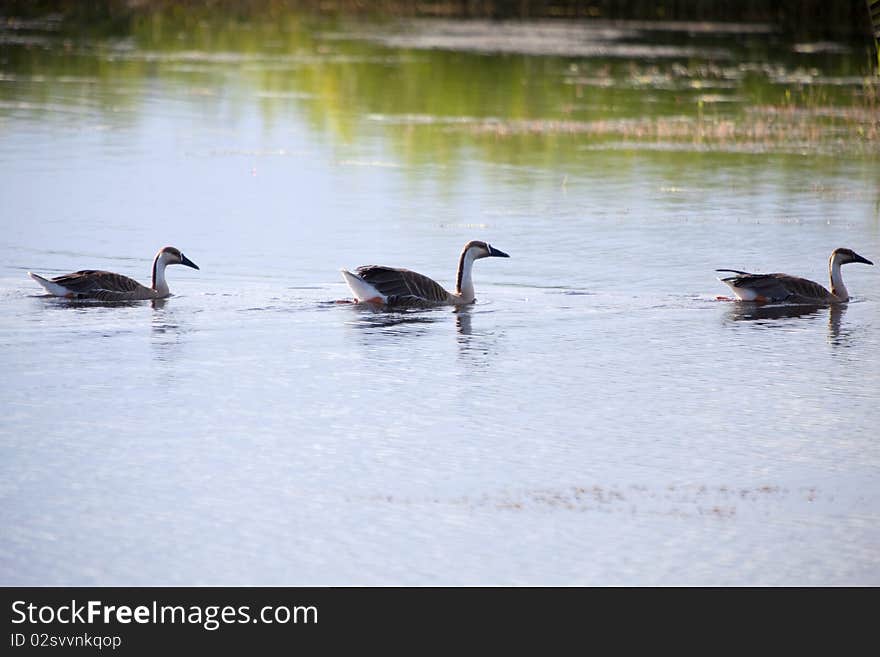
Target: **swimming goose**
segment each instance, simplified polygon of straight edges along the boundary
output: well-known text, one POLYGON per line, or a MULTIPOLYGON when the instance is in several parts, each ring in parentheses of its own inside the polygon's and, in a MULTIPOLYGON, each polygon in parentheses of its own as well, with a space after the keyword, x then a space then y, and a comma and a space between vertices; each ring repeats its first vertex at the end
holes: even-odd
POLYGON ((730 272, 738 275, 718 280, 729 286, 738 301, 813 303, 843 303, 849 300, 848 292, 843 282, 840 268, 843 264, 854 263, 874 264, 848 248, 838 248, 833 251, 829 260, 829 269, 831 285, 831 291, 812 281, 782 273, 756 274, 728 269, 718 269, 719 272, 730 272))
POLYGON ((165 279, 165 268, 169 265, 181 264, 198 270, 200 268, 187 258, 176 247, 166 246, 159 251, 154 259, 152 271, 152 287, 147 287, 132 278, 111 272, 95 270, 83 270, 50 279, 28 272, 29 276, 45 288, 51 295, 73 299, 90 299, 102 301, 133 301, 165 298, 171 294, 165 279))
POLYGON ((409 270, 375 265, 360 266, 354 273, 341 269, 344 278, 358 301, 391 306, 403 306, 466 305, 475 302, 475 296, 472 274, 473 263, 477 259, 488 257, 509 257, 509 255, 482 241, 470 241, 463 248, 459 261, 455 293, 449 292, 433 280, 421 274, 409 270))

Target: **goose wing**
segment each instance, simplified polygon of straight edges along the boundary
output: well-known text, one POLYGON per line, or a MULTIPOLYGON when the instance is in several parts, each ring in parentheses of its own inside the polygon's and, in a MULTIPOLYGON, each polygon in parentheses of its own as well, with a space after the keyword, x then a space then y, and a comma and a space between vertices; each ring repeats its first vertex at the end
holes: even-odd
POLYGON ((96 270, 83 270, 54 278, 51 281, 62 286, 80 298, 87 298, 105 301, 117 301, 140 300, 155 298, 156 294, 152 289, 144 286, 132 278, 111 272, 96 270))
POLYGON ((819 302, 826 301, 834 296, 821 285, 810 280, 781 273, 755 274, 733 270, 721 269, 722 272, 732 272, 738 275, 721 279, 734 287, 745 288, 750 290, 760 297, 770 301, 792 301, 819 302))
POLYGON ((441 285, 424 275, 405 269, 373 265, 359 267, 355 272, 374 287, 387 298, 386 304, 391 305, 441 304, 448 302, 449 294, 441 285))

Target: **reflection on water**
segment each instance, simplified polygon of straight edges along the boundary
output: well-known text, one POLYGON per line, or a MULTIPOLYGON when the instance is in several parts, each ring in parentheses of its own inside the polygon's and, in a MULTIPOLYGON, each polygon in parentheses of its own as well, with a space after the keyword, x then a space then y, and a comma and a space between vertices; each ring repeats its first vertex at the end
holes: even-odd
POLYGON ((459 334, 463 336, 468 336, 472 335, 471 310, 471 306, 467 306, 456 309, 456 326, 459 334))
POLYGON ((846 346, 851 332, 841 329, 843 317, 846 313, 848 304, 765 304, 749 302, 734 302, 732 307, 727 311, 727 320, 733 322, 754 322, 756 327, 768 329, 792 326, 787 322, 778 321, 802 318, 806 321, 819 318, 827 313, 828 318, 827 327, 828 342, 837 346, 846 346))
POLYGON ((836 346, 850 346, 851 330, 847 328, 842 328, 842 320, 847 310, 848 304, 835 304, 829 308, 828 331, 829 342, 836 346))
POLYGON ((491 367, 493 359, 497 356, 497 346, 498 334, 492 329, 493 323, 489 321, 488 312, 481 311, 472 306, 459 309, 456 314, 457 339, 459 360, 470 367, 481 369, 491 367), (475 331, 473 325, 474 320, 482 327, 475 331))
MULTIPOLYGON (((69 114, 85 128, 106 131, 134 123, 155 100, 155 88, 142 82, 154 76, 175 89, 175 103, 157 111, 164 115, 185 114, 187 108, 206 113, 229 110, 236 116, 253 109, 267 126, 284 126, 291 118, 304 119, 315 130, 345 141, 379 123, 397 158, 414 165, 451 165, 475 148, 491 161, 540 164, 548 158, 573 164, 588 147, 625 147, 675 148, 696 154, 708 147, 733 152, 801 152, 804 145, 876 157, 880 128, 876 114, 877 79, 871 76, 867 42, 860 48, 818 52, 793 51, 789 44, 768 39, 759 26, 739 25, 715 33, 676 23, 526 22, 509 23, 420 21, 398 24, 331 21, 289 12, 268 20, 257 15, 240 22, 218 12, 156 12, 130 21, 90 26, 87 38, 73 26, 8 21, 0 26, 0 42, 6 42, 6 62, 0 72, 0 113, 24 119, 69 114), (41 38, 41 47, 28 47, 15 40, 22 32, 41 38), (508 50, 521 56, 486 56, 508 50)), ((213 143, 194 152, 204 154, 232 152, 213 143)), ((296 156, 296 150, 276 147, 262 153, 296 156)))
POLYGON ((372 307, 368 304, 352 304, 351 308, 356 314, 356 318, 346 324, 362 330, 390 335, 406 335, 423 333, 424 331, 414 327, 433 324, 446 318, 450 309, 440 307, 433 309, 405 310, 397 310, 378 307, 372 307))
POLYGON ((417 347, 407 341, 414 336, 441 336, 447 329, 453 331, 453 320, 459 359, 471 367, 486 367, 491 365, 492 354, 497 338, 496 330, 474 330, 474 321, 479 322, 479 316, 487 318, 491 311, 481 311, 474 305, 451 308, 447 307, 401 311, 389 310, 361 304, 350 306, 356 317, 345 324, 364 332, 363 344, 371 347, 381 344, 394 346, 409 350, 417 347))
POLYGON ((103 301, 87 299, 70 299, 47 294, 45 295, 30 295, 36 298, 44 299, 48 307, 59 309, 66 309, 84 312, 94 309, 118 309, 144 307, 147 303, 143 301, 103 301))
MULTIPOLYGON (((175 304, 169 304, 167 299, 157 299, 151 301, 153 311, 151 321, 151 339, 150 343, 156 360, 171 365, 183 362, 181 348, 184 336, 188 330, 185 326, 181 316, 188 311, 175 308, 175 304)), ((179 370, 175 367, 161 369, 163 377, 169 381, 175 378, 175 373, 179 370)))
POLYGON ((820 311, 829 309, 829 304, 800 304, 796 305, 790 304, 761 304, 763 303, 737 301, 733 303, 727 314, 728 320, 736 322, 741 321, 756 322, 756 325, 763 327, 771 327, 780 325, 773 320, 803 317, 811 317, 817 315, 820 311))

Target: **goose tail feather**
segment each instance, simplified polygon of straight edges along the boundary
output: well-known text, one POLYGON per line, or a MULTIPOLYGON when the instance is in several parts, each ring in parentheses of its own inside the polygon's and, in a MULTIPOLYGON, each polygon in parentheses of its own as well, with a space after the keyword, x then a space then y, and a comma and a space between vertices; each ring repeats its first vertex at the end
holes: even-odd
POLYGON ((342 268, 341 272, 345 281, 358 302, 367 301, 371 301, 379 299, 385 303, 386 297, 378 289, 356 274, 342 268))
POLYGON ((27 272, 29 277, 30 277, 39 284, 50 294, 55 296, 64 297, 70 295, 70 290, 39 275, 32 272, 27 272))

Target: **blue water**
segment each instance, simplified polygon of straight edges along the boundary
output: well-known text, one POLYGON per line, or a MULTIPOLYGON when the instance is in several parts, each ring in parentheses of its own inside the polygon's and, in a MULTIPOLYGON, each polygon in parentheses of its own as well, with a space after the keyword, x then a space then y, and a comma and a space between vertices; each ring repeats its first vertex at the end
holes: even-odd
MULTIPOLYGON (((313 89, 287 89, 281 112, 268 111, 259 73, 270 77, 278 62, 268 57, 237 65, 211 52, 187 56, 201 73, 116 71, 98 45, 87 61, 106 61, 102 78, 1 64, 0 147, 0 362, 0 581, 4 584, 648 584, 880 584, 880 404, 880 271, 858 264, 843 269, 853 301, 841 309, 755 309, 715 300, 728 290, 715 279, 715 267, 788 272, 825 282, 827 255, 841 245, 879 261, 877 157, 862 153, 812 154, 659 148, 589 142, 560 156, 486 151, 481 137, 455 132, 456 152, 435 158, 424 143, 413 156, 404 146, 415 130, 446 135, 444 126, 401 127, 355 101, 324 107, 326 125, 316 122, 313 89), (476 263, 474 307, 386 313, 335 302, 352 297, 337 270, 370 263, 409 267, 453 287, 459 249, 469 239, 485 239, 512 256, 476 263), (83 268, 107 268, 148 282, 152 257, 165 243, 177 246, 202 269, 169 268, 170 300, 112 307, 47 298, 25 272, 55 275, 83 268)), ((363 44, 393 74, 398 61, 432 54, 363 44)), ((314 56, 329 67, 337 46, 346 37, 336 32, 314 56)), ((547 61, 529 54, 535 76, 547 61)), ((63 47, 49 34, 49 57, 63 47)), ((125 52, 149 54, 137 40, 125 52)))

